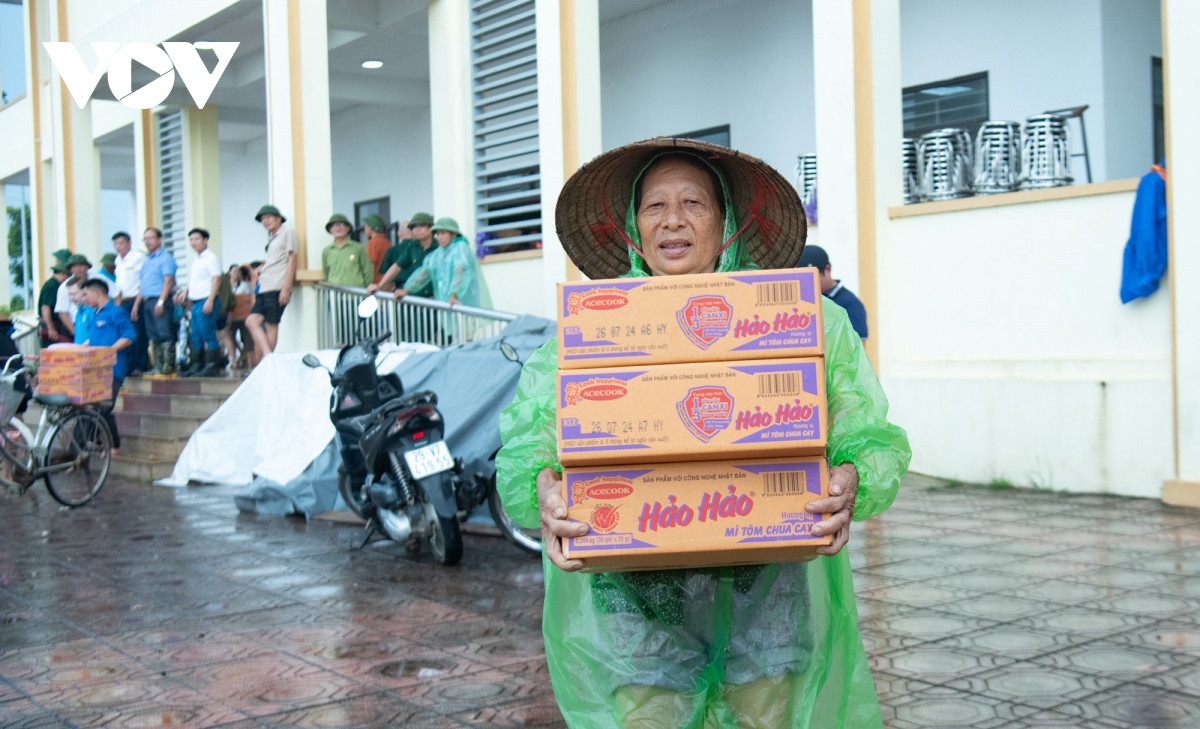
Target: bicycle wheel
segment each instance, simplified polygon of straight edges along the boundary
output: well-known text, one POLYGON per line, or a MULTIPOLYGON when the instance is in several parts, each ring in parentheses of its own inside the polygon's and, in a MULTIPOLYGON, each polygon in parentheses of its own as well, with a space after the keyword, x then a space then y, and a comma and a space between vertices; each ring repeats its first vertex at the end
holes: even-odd
POLYGON ((88 503, 104 486, 111 464, 112 435, 102 418, 92 410, 75 410, 56 423, 49 432, 46 445, 47 450, 43 464, 44 478, 49 492, 54 499, 69 507, 77 507, 88 503))

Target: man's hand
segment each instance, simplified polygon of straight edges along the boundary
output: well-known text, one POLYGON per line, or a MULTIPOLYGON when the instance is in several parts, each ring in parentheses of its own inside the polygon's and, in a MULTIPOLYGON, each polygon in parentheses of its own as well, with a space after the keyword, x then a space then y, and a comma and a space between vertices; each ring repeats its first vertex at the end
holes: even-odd
MULTIPOLYGON (((403 288, 399 288, 394 291, 393 295, 394 301, 399 301, 409 294, 408 290, 403 288)), ((539 484, 540 482, 540 476, 539 478, 539 484)))
POLYGON ((451 294, 448 302, 452 305, 458 305, 462 303, 455 294, 451 294))
POLYGON ((844 464, 830 468, 830 478, 829 497, 812 501, 805 507, 809 512, 830 514, 829 518, 813 526, 812 535, 833 534, 833 540, 829 546, 819 547, 817 553, 824 556, 834 556, 848 543, 849 531, 858 484, 858 475, 854 464, 844 464))
POLYGON ((213 300, 209 299, 205 301, 205 302, 202 308, 203 314, 207 316, 212 314, 213 306, 213 300))
POLYGON ((181 290, 175 293, 174 300, 175 304, 183 305, 186 295, 186 290, 181 290))
POLYGON ((155 316, 160 318, 163 314, 164 308, 164 303, 160 298, 156 303, 154 308, 155 316))
POLYGON ((285 306, 290 302, 290 298, 291 292, 290 287, 285 287, 279 291, 279 302, 281 306, 285 306))
POLYGON ((366 288, 367 295, 372 295, 380 289, 379 285, 374 283, 370 283, 366 288))
POLYGON ((562 550, 562 538, 584 536, 588 530, 587 524, 567 521, 567 509, 561 495, 562 480, 560 475, 547 466, 537 475, 537 490, 544 550, 553 564, 563 570, 568 572, 577 571, 583 567, 582 560, 565 560, 562 550))
POLYGON ((139 315, 140 305, 140 301, 135 301, 135 305, 131 308, 130 315, 132 321, 137 321, 139 315))

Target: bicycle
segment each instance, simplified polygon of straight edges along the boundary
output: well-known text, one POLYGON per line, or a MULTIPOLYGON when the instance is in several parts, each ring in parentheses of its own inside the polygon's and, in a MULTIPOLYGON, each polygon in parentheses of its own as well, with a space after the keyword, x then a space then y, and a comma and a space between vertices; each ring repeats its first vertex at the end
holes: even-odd
POLYGON ((0 430, 0 482, 21 496, 39 479, 44 480, 51 497, 65 506, 75 508, 89 503, 105 484, 112 462, 112 435, 96 404, 72 404, 66 395, 34 393, 30 398, 42 406, 36 432, 32 431, 16 413, 28 393, 27 389, 18 386, 18 378, 26 374, 26 387, 33 370, 26 365, 12 370, 14 360, 23 360, 23 354, 9 357, 0 373, 0 423, 6 423, 0 430))

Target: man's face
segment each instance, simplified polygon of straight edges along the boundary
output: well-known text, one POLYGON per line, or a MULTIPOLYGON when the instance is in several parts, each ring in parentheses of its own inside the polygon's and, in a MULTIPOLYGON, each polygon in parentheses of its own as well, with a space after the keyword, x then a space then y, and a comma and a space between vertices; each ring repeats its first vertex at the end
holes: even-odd
POLYGON ((349 224, 340 222, 336 222, 330 227, 330 231, 333 236, 338 239, 345 238, 349 235, 351 228, 349 224))
POLYGON ((55 271, 57 272, 52 272, 54 279, 60 283, 61 283, 67 279, 68 275, 66 272, 59 272, 55 271))
POLYGON ((412 236, 418 240, 429 241, 431 237, 431 230, 432 226, 427 224, 420 224, 411 226, 412 236))
POLYGON ((281 217, 270 213, 262 215, 261 219, 261 223, 266 230, 271 233, 275 232, 279 228, 282 223, 281 217))
POLYGON ((836 286, 836 282, 832 275, 832 265, 827 265, 824 270, 820 271, 819 276, 822 293, 830 291, 836 286))
POLYGON ((97 287, 88 287, 83 289, 83 296, 87 306, 99 309, 106 301, 107 297, 104 292, 97 287))
POLYGON ((161 247, 162 241, 161 237, 151 230, 147 230, 143 236, 143 242, 148 252, 152 254, 159 248, 161 247))
POLYGON ((131 248, 131 241, 126 237, 122 236, 117 238, 113 242, 114 248, 117 254, 123 258, 127 255, 131 248))
POLYGON ((77 284, 72 284, 68 290, 68 295, 71 302, 78 306, 86 305, 86 300, 84 296, 83 289, 77 284))
POLYGON ((414 238, 414 234, 407 221, 406 221, 398 226, 397 237, 402 240, 414 238))
POLYGON ((192 233, 189 237, 189 244, 194 251, 198 254, 203 252, 207 248, 208 240, 198 233, 192 233))
POLYGON ((75 276, 81 279, 85 279, 90 267, 86 264, 77 264, 70 266, 69 270, 71 275, 75 276))
POLYGON ((444 247, 449 245, 454 239, 454 234, 449 231, 439 230, 435 235, 440 246, 444 247))

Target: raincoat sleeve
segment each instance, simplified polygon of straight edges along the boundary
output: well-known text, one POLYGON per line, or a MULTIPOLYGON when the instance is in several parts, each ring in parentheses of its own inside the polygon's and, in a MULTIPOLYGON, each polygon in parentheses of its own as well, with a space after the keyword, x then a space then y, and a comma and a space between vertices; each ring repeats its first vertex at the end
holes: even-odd
POLYGON ((825 319, 827 384, 828 405, 831 424, 827 454, 831 466, 852 463, 858 471, 859 483, 854 512, 854 521, 860 521, 881 513, 892 504, 911 459, 911 452, 905 430, 887 421, 888 402, 860 340, 851 325, 845 310, 828 299, 823 299, 823 315, 825 319))
POLYGON ((557 340, 552 338, 533 353, 524 365, 513 402, 500 413, 500 429, 503 446, 496 458, 498 491, 509 516, 524 528, 537 528, 540 524, 536 487, 536 475, 547 466, 561 473, 562 468, 557 459, 555 384, 557 368, 557 340))
POLYGON ((456 245, 451 263, 451 280, 449 288, 449 293, 465 303, 475 274, 474 263, 471 259, 469 245, 456 245))
POLYGON ((413 291, 421 289, 430 280, 432 273, 429 267, 423 264, 409 276, 408 280, 404 283, 403 288, 409 291, 413 291))

